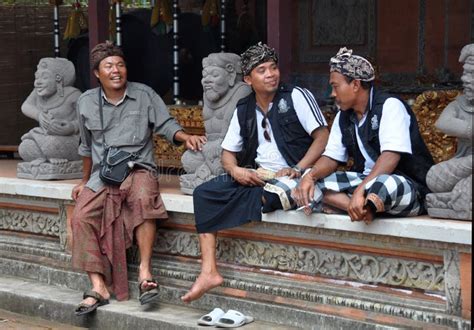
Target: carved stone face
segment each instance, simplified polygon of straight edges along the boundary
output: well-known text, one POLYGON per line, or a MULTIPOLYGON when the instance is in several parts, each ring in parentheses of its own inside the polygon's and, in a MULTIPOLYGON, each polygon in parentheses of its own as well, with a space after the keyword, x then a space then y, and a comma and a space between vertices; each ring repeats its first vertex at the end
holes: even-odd
POLYGON ((36 92, 40 97, 49 97, 53 95, 57 92, 57 87, 56 83, 55 76, 50 70, 46 69, 40 69, 35 72, 35 76, 34 85, 36 92))
POLYGON ((461 81, 463 82, 464 92, 463 90, 465 97, 471 101, 471 102, 474 101, 474 72, 470 70, 464 69, 463 76, 462 74, 461 81))
POLYGON ((231 77, 226 70, 220 67, 216 66, 208 66, 203 69, 202 74, 203 77, 201 81, 203 87, 205 98, 210 101, 215 102, 219 100, 227 93, 230 88, 230 81, 231 77))

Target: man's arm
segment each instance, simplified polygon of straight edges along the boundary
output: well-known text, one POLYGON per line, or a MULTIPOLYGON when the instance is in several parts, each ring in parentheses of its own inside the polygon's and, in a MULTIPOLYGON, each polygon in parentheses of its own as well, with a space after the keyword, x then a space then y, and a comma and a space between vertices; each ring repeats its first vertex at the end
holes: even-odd
POLYGON ((76 201, 78 197, 84 188, 90 178, 91 173, 92 169, 92 158, 90 157, 83 156, 83 174, 81 182, 73 188, 72 193, 72 198, 76 201))
POLYGON ((194 151, 200 151, 202 150, 202 146, 207 142, 207 138, 204 136, 190 135, 186 133, 182 130, 178 130, 175 134, 173 138, 176 141, 181 142, 185 142, 185 144, 186 148, 191 150, 194 151))
MULTIPOLYGON (((303 170, 309 168, 314 165, 316 161, 320 158, 326 146, 328 140, 329 132, 326 126, 321 126, 314 130, 311 135, 313 139, 312 143, 305 154, 305 155, 296 165, 298 168, 303 170)), ((282 176, 288 176, 290 179, 298 177, 302 174, 295 169, 289 168, 284 168, 277 172, 276 175, 277 177, 282 176)))
POLYGON ((298 206, 308 206, 313 199, 315 187, 314 189, 315 181, 316 181, 329 175, 337 169, 338 163, 337 161, 333 159, 323 155, 318 159, 316 163, 310 171, 305 175, 304 175, 299 184, 292 192, 292 196, 298 206))
POLYGON ((349 215, 353 221, 357 221, 364 220, 367 211, 365 208, 365 187, 368 182, 373 179, 382 174, 392 174, 396 168, 400 160, 401 155, 399 153, 390 151, 384 151, 378 158, 374 166, 369 174, 361 183, 354 192, 349 204, 348 211, 349 215))
POLYGON ((221 160, 222 164, 225 171, 230 175, 238 182, 243 185, 248 186, 262 186, 266 183, 259 178, 256 172, 248 169, 244 168, 238 166, 236 154, 223 148, 221 160))

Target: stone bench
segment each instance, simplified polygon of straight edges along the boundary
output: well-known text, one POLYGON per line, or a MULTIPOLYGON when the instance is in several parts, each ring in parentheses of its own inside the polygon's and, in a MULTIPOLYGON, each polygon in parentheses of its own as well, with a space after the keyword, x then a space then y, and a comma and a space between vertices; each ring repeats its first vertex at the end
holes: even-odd
MULTIPOLYGON (((381 218, 368 225, 349 221, 348 216, 315 214, 307 218, 303 213, 278 211, 264 216, 262 222, 254 222, 238 228, 220 232, 218 240, 218 261, 225 280, 223 286, 215 289, 190 306, 198 309, 210 310, 216 306, 226 309, 236 309, 254 316, 260 320, 293 327, 335 329, 354 327, 365 329, 380 329, 393 327, 470 329, 471 296, 472 222, 436 219, 425 216, 413 218, 381 218)), ((16 276, 78 290, 88 289, 88 276, 70 270, 70 221, 73 205, 70 194, 75 182, 44 182, 0 177, 0 275, 16 276)), ((160 300, 177 305, 181 304, 179 297, 190 287, 199 272, 199 246, 194 226, 192 197, 180 194, 176 188, 177 178, 164 175, 161 179, 162 196, 171 219, 160 224, 154 250, 153 269, 162 286, 160 300)), ((136 298, 136 271, 138 262, 136 247, 128 251, 131 295, 136 298)))

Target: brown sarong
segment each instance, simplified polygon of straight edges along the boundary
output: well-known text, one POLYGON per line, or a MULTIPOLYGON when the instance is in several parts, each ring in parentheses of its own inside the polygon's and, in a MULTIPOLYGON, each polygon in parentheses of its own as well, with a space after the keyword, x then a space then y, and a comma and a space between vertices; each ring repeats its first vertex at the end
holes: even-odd
POLYGON ((147 219, 167 219, 167 214, 159 190, 158 178, 148 171, 144 170, 133 171, 120 187, 107 186, 95 193, 86 187, 79 196, 73 213, 72 222, 73 239, 72 250, 72 266, 76 269, 103 274, 107 286, 113 285, 113 290, 118 300, 128 300, 128 281, 126 255, 126 249, 130 247, 133 241, 133 233, 135 228, 139 226, 147 219))

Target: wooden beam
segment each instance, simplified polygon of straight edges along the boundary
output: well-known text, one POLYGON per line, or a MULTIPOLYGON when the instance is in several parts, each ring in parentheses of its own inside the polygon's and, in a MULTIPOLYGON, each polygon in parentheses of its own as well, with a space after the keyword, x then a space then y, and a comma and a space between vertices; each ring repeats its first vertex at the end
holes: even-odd
MULTIPOLYGON (((109 24, 109 0, 89 0, 88 4, 89 30, 89 50, 90 50, 99 43, 106 41, 108 37, 109 31, 108 32, 109 24)), ((90 78, 90 88, 99 86, 97 80, 92 73, 92 69, 91 67, 90 78)))
POLYGON ((279 56, 279 65, 281 73, 281 77, 284 81, 288 79, 291 68, 292 35, 292 12, 294 12, 294 8, 292 8, 292 0, 267 0, 267 44, 275 49, 279 56))

